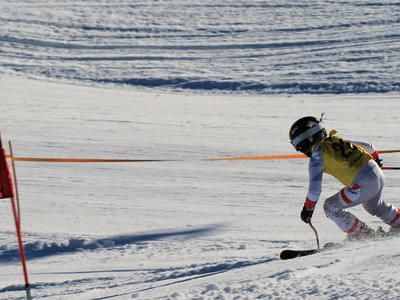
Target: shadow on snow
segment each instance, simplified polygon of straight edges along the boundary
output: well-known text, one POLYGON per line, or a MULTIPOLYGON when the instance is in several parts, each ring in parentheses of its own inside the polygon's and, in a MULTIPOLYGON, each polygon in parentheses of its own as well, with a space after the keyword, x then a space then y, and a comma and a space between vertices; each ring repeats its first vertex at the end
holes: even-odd
MULTIPOLYGON (((175 237, 184 238, 192 238, 204 235, 210 234, 216 230, 221 225, 209 225, 203 227, 187 230, 178 230, 157 232, 138 234, 113 236, 94 240, 88 240, 80 238, 73 238, 65 243, 46 243, 39 241, 31 243, 25 243, 24 248, 26 257, 28 260, 63 254, 78 252, 86 250, 92 250, 115 247, 141 243, 142 242, 152 241, 175 237)), ((7 249, 4 247, 0 247, 0 263, 8 263, 19 259, 19 252, 17 248, 7 249)))

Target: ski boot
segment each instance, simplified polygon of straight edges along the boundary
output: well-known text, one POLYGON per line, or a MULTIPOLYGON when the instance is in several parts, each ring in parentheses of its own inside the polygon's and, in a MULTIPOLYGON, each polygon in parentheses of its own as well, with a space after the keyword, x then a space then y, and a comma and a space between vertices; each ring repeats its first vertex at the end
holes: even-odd
POLYGON ((360 232, 356 235, 347 234, 347 236, 346 240, 349 241, 361 241, 374 239, 377 237, 377 233, 374 230, 367 226, 365 226, 365 228, 360 232))

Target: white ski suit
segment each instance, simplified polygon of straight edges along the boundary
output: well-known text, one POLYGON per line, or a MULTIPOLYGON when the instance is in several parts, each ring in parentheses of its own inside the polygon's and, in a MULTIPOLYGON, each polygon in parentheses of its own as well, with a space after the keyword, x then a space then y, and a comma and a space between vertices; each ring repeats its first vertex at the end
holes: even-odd
POLYGON ((321 193, 322 177, 324 172, 332 175, 344 184, 344 188, 334 195, 326 199, 324 205, 324 210, 328 218, 332 219, 338 226, 352 238, 356 238, 371 230, 367 225, 351 213, 344 210, 344 209, 361 204, 369 214, 376 216, 392 227, 400 227, 400 209, 386 203, 381 199, 381 195, 384 184, 384 177, 381 169, 374 160, 379 156, 373 145, 369 143, 358 141, 345 140, 335 135, 337 131, 331 131, 329 137, 322 141, 320 145, 312 153, 309 164, 309 188, 305 203, 307 209, 314 209, 321 193))

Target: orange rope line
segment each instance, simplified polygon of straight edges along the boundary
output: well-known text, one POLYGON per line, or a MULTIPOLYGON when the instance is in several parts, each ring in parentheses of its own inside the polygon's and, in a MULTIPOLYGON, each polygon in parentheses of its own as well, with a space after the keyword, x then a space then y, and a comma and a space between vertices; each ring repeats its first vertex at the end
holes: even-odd
MULTIPOLYGON (((165 160, 143 159, 108 159, 80 158, 45 158, 23 157, 14 157, 12 158, 16 161, 35 162, 51 162, 72 163, 98 163, 119 162, 148 162, 167 161, 171 161, 169 160, 165 160)), ((8 158, 11 158, 11 155, 7 155, 8 158)))
POLYGON ((281 155, 265 156, 261 156, 241 157, 237 157, 217 158, 213 158, 201 159, 204 160, 212 161, 231 160, 264 160, 283 159, 291 159, 306 158, 307 156, 303 154, 295 154, 291 155, 281 155))
MULTIPOLYGON (((155 162, 178 161, 186 161, 183 159, 107 159, 101 158, 97 159, 93 158, 56 158, 22 157, 13 157, 13 161, 38 162, 63 163, 116 163, 139 162, 155 162)), ((289 154, 287 155, 258 156, 235 157, 215 158, 204 158, 198 160, 207 161, 225 161, 248 160, 264 160, 287 159, 295 159, 306 158, 307 156, 303 154, 289 154)), ((381 150, 377 152, 381 153, 379 154, 400 152, 400 150, 381 150)), ((12 156, 7 155, 8 159, 12 156)))
POLYGON ((400 152, 400 150, 378 150, 379 155, 380 154, 385 153, 393 153, 400 152))

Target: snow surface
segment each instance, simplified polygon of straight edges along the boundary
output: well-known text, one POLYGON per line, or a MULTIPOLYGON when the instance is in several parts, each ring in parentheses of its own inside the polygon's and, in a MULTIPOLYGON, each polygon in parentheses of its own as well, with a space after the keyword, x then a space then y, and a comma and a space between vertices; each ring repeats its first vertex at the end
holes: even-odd
MULTIPOLYGON (((288 129, 296 118, 326 112, 326 127, 346 137, 374 142, 378 149, 399 149, 400 73, 399 2, 392 0, 341 1, 181 0, 68 0, 9 0, 0 2, 0 127, 4 141, 12 140, 15 156, 37 157, 166 159, 175 161, 130 163, 99 163, 85 164, 16 162, 22 209, 22 227, 33 299, 391 299, 399 299, 400 239, 361 243, 290 261, 281 261, 278 254, 284 249, 307 249, 316 247, 314 233, 299 218, 307 187, 307 159, 278 160, 205 161, 201 158, 272 155, 295 153, 288 141, 288 129)), ((0 202, 0 299, 25 299, 24 285, 9 200, 0 202)), ((345 235, 325 217, 319 202, 313 219, 322 243, 342 241, 345 235)), ((386 171, 384 199, 399 207, 399 171, 386 171)), ((326 175, 321 200, 338 191, 342 186, 326 175)), ((357 207, 351 210, 375 228, 383 223, 357 207)), ((385 166, 400 166, 400 154, 384 154, 385 166)))
POLYGON ((70 0, 36 1, 22 0, 7 0, 0 3, 0 65, 2 69, 37 77, 96 83, 111 83, 154 88, 199 90, 238 91, 258 93, 363 93, 400 91, 400 72, 399 68, 400 52, 400 2, 392 0, 335 1, 315 0, 308 1, 292 0, 189 0, 135 0, 70 0))
MULTIPOLYGON (((255 161, 201 161, 200 158, 285 154, 294 153, 287 139, 288 128, 295 119, 306 114, 316 115, 325 110, 327 128, 338 129, 343 136, 373 141, 379 149, 399 149, 398 114, 400 104, 398 95, 308 96, 187 95, 180 93, 153 93, 120 88, 82 86, 33 80, 10 76, 1 76, 0 87, 3 139, 12 141, 15 156, 57 157, 132 158, 181 159, 182 161, 163 162, 79 164, 16 162, 22 206, 22 224, 32 291, 34 299, 348 299, 395 299, 399 297, 400 239, 356 244, 340 249, 289 261, 279 260, 279 251, 289 248, 314 248, 316 244, 313 232, 299 218, 307 186, 307 159, 255 161)), ((19 261, 9 201, 0 201, 0 299, 24 299, 23 277, 19 261)), ((323 214, 322 205, 318 204, 314 219, 322 243, 343 240, 345 235, 323 214)), ((400 175, 397 171, 387 171, 384 198, 399 207, 398 186, 400 175)), ((342 188, 338 182, 326 176, 322 199, 342 188)), ((375 227, 383 223, 355 207, 354 212, 375 227)), ((400 166, 399 154, 384 154, 385 165, 400 166)))

